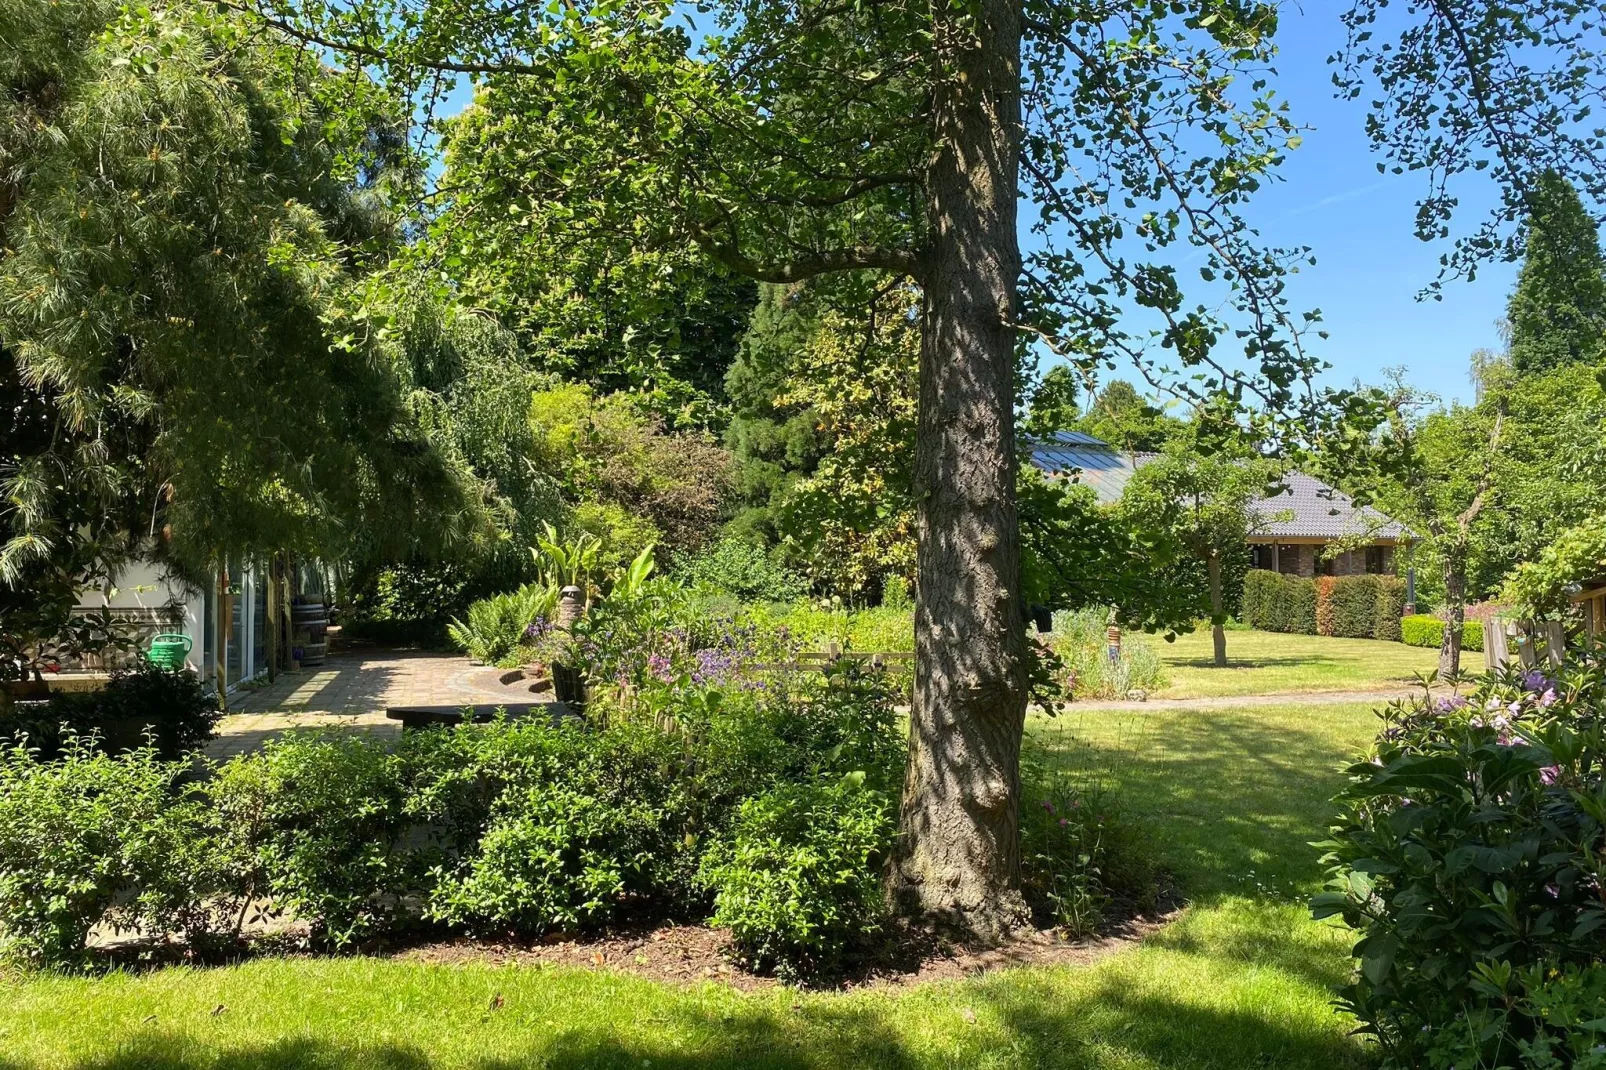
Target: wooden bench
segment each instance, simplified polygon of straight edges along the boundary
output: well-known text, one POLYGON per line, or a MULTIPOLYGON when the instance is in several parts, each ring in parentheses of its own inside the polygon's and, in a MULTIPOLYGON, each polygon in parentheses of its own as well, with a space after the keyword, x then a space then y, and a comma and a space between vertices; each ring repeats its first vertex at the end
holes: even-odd
POLYGON ((509 719, 524 719, 534 717, 546 717, 555 724, 565 719, 582 717, 580 712, 565 702, 543 703, 509 703, 442 705, 422 705, 391 707, 386 710, 387 718, 400 721, 404 731, 436 725, 456 726, 465 723, 488 723, 502 710, 509 719))

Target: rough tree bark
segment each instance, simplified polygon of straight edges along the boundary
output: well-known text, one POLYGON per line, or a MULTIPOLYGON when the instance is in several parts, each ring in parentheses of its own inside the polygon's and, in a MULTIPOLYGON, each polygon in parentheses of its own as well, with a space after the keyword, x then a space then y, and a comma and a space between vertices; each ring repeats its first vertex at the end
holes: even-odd
POLYGON ((1223 668, 1227 666, 1226 636, 1224 627, 1225 617, 1221 558, 1219 552, 1211 552, 1207 558, 1211 611, 1214 666, 1223 668))
POLYGON ((924 296, 915 474, 918 515, 917 665, 910 735, 911 748, 898 843, 890 876, 893 898, 902 911, 946 923, 982 939, 1000 939, 1028 918, 1019 885, 1019 758, 1026 702, 1024 626, 1018 586, 1020 550, 1015 511, 1014 388, 1014 308, 1021 261, 1016 228, 1020 134, 1020 10, 1013 0, 979 0, 973 21, 960 18, 962 8, 937 6, 935 46, 948 67, 933 102, 938 147, 926 173, 930 243, 921 271, 924 296))
POLYGON ((1458 549, 1451 549, 1444 553, 1443 566, 1443 576, 1445 588, 1445 623, 1439 658, 1438 670, 1440 677, 1449 677, 1458 672, 1465 615, 1465 553, 1458 549))

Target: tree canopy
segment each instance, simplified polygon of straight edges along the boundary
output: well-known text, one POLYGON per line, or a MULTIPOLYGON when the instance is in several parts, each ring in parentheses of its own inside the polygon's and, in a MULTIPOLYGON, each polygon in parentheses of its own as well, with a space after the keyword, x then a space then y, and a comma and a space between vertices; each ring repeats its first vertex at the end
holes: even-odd
POLYGON ((0 450, 1 579, 14 584, 32 562, 75 563, 84 515, 115 517, 125 552, 138 546, 194 569, 227 555, 296 550, 338 552, 360 539, 390 540, 394 553, 419 540, 474 539, 485 529, 476 489, 425 437, 403 401, 402 383, 362 300, 362 278, 396 240, 386 192, 394 174, 411 166, 391 102, 366 77, 330 74, 281 41, 249 33, 237 18, 186 3, 132 11, 112 3, 41 4, 7 0, 0 11, 0 342, 10 391, 23 390, 30 412, 62 433, 8 434, 0 450))

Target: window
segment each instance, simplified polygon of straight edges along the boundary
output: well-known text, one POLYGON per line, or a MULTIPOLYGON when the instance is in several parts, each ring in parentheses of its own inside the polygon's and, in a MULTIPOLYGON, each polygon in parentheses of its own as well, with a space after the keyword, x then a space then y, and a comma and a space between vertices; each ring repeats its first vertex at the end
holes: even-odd
POLYGON ((1373 545, 1365 548, 1365 571, 1369 574, 1381 574, 1385 572, 1387 558, 1386 547, 1373 545))
POLYGON ((1273 548, 1266 544, 1252 544, 1250 548, 1252 569, 1271 570, 1273 566, 1273 548))

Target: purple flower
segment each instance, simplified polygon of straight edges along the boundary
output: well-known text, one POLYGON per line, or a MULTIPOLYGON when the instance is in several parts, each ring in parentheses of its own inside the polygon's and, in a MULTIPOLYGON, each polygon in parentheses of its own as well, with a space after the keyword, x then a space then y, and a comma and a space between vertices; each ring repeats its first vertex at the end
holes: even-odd
POLYGON ((1538 702, 1539 706, 1543 708, 1547 708, 1554 704, 1558 699, 1555 689, 1553 687, 1545 689, 1538 702))
POLYGON ((1532 691, 1539 691, 1552 686, 1550 679, 1540 670, 1530 670, 1522 676, 1522 685, 1525 690, 1532 691))
POLYGON ((1554 883, 1547 883, 1545 890, 1548 895, 1552 898, 1559 898, 1559 887, 1554 883))
POLYGON ((1043 808, 1047 813, 1052 814, 1055 812, 1054 807, 1051 801, 1044 799, 1041 804, 1043 808))
POLYGON ((1553 786, 1559 781, 1561 774, 1561 770, 1559 766, 1553 765, 1542 768, 1540 771, 1540 778, 1542 783, 1547 786, 1553 786))
POLYGON ((1069 823, 1068 819, 1061 817, 1058 823, 1060 827, 1067 827, 1069 823))
POLYGON ((1469 704, 1468 699, 1461 695, 1441 696, 1435 703, 1435 710, 1442 714, 1466 708, 1469 704))
POLYGON ((649 674, 662 681, 669 682, 675 680, 675 675, 671 661, 667 656, 655 652, 648 657, 646 667, 649 674))

